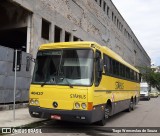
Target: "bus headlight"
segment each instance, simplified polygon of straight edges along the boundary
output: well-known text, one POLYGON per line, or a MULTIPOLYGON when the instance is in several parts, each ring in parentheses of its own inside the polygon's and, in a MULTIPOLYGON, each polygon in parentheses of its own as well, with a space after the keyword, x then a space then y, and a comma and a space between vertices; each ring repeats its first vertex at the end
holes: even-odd
POLYGON ((82 103, 81 106, 83 109, 87 109, 85 108, 87 107, 85 103, 82 103))
POLYGON ((35 100, 35 104, 38 105, 39 105, 39 101, 37 100, 35 100))
POLYGON ((31 106, 32 105, 36 103, 35 102, 32 98, 30 101, 31 106))
POLYGON ((77 102, 76 101, 75 106, 78 110, 80 108, 80 104, 77 102))
POLYGON ((37 99, 30 99, 30 105, 39 105, 39 100, 37 99))

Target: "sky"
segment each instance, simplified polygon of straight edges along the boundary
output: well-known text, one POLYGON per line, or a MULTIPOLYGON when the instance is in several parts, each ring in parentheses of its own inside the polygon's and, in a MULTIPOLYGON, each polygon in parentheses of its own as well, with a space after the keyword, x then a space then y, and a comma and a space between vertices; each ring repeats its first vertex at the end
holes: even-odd
POLYGON ((160 66, 160 0, 112 0, 112 1, 120 13, 132 30, 143 47, 151 59, 151 64, 153 64, 159 66, 160 66))

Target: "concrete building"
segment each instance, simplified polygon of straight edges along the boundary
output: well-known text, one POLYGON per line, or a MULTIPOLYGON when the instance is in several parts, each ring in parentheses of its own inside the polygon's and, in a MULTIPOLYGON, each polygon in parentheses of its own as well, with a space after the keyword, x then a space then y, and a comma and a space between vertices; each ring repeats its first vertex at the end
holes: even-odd
POLYGON ((76 41, 80 40, 89 41, 93 41, 97 42, 102 45, 108 47, 117 53, 125 60, 131 64, 135 66, 150 66, 150 58, 127 23, 121 15, 114 5, 111 0, 0 0, 0 45, 14 49, 20 49, 27 53, 31 54, 35 58, 38 47, 43 43, 65 41, 76 41))
POLYGON ((35 57, 36 52, 39 45, 43 43, 64 41, 75 40, 88 40, 95 41, 105 46, 107 46, 119 54, 127 61, 131 64, 137 66, 150 66, 150 59, 138 40, 134 34, 129 26, 118 11, 114 5, 111 0, 1 0, 0 5, 0 15, 1 19, 0 26, 0 44, 6 46, 13 48, 15 47, 26 46, 26 52, 31 54, 35 57))

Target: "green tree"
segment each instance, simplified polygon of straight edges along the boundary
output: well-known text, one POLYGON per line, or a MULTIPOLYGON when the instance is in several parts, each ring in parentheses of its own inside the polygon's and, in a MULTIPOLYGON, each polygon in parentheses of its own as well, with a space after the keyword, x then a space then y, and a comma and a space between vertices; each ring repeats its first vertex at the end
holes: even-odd
POLYGON ((155 72, 155 69, 154 69, 147 67, 139 67, 140 70, 142 75, 142 79, 145 81, 151 86, 155 88, 156 87, 160 92, 160 73, 159 72, 155 72))

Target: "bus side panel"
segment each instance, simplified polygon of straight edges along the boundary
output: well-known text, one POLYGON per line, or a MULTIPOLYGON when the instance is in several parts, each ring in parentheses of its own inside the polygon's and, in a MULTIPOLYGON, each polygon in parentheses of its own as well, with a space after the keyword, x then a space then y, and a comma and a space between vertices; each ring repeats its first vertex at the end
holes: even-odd
POLYGON ((106 104, 108 100, 112 102, 111 103, 112 109, 111 114, 114 114, 124 110, 128 108, 130 103, 131 98, 135 99, 136 97, 136 104, 138 101, 140 96, 139 92, 140 88, 139 83, 129 81, 113 77, 104 75, 103 74, 102 79, 100 85, 97 87, 95 87, 94 95, 93 102, 94 100, 94 105, 97 105, 106 104))

